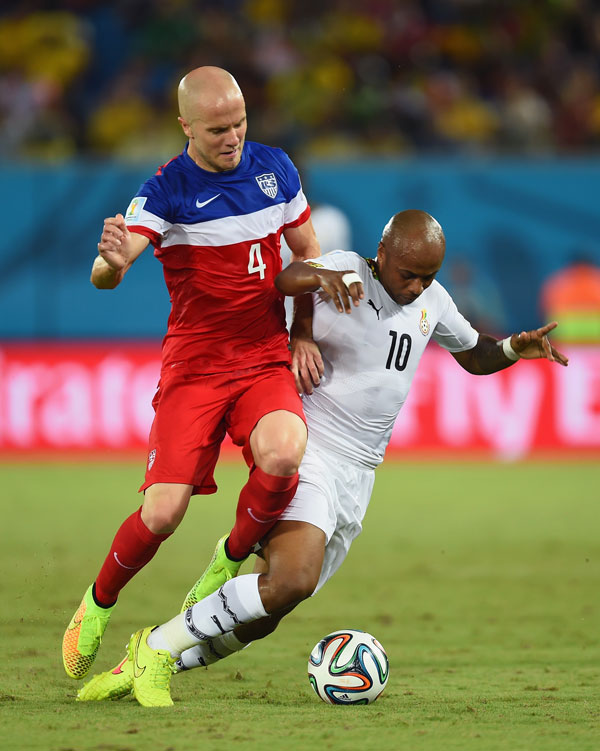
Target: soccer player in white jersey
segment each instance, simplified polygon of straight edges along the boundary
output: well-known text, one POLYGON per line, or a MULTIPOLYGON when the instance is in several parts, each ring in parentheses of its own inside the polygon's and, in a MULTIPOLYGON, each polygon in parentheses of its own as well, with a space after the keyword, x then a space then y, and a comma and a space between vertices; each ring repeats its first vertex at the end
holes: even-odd
MULTIPOLYGON (((322 587, 341 565, 360 530, 373 488, 375 467, 381 463, 397 416, 405 400, 420 359, 431 337, 472 374, 486 375, 510 366, 520 359, 544 358, 567 366, 567 358, 550 345, 547 336, 557 322, 500 340, 474 330, 458 311, 447 291, 434 279, 444 259, 445 241, 441 225, 426 212, 411 210, 395 214, 385 227, 374 259, 366 259, 353 252, 335 251, 313 261, 291 263, 276 279, 276 285, 286 296, 313 292, 312 336, 321 351, 322 361, 303 355, 295 364, 298 381, 305 389, 304 408, 309 428, 308 445, 300 467, 300 482, 294 498, 262 543, 262 556, 254 573, 231 578, 214 593, 197 602, 192 588, 179 615, 161 626, 139 630, 131 640, 127 658, 112 671, 98 675, 81 690, 79 700, 115 699, 132 691, 143 705, 162 706, 171 704, 169 684, 170 673, 212 663, 271 633, 285 614, 322 587)), ((310 338, 310 317, 297 320, 291 336, 305 341, 310 338)))

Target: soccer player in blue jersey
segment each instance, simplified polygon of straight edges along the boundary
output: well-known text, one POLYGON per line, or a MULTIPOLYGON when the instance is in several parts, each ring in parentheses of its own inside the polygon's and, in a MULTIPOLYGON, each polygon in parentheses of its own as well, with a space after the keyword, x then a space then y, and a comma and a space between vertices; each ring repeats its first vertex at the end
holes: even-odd
POLYGON ((105 220, 90 280, 98 289, 114 289, 149 243, 162 266, 172 305, 163 345, 160 381, 153 403, 156 415, 150 433, 143 503, 119 528, 103 565, 68 626, 63 639, 63 662, 68 676, 81 679, 91 667, 120 590, 152 557, 182 520, 192 495, 216 492, 213 471, 226 433, 242 448, 251 473, 239 497, 235 524, 229 536, 219 541, 213 560, 205 573, 207 593, 234 575, 255 544, 266 534, 294 496, 307 434, 301 402, 291 372, 283 299, 272 282, 281 270, 280 235, 284 236, 296 260, 319 256, 319 248, 310 218, 310 210, 295 166, 282 150, 245 141, 247 125, 244 98, 234 78, 224 69, 209 66, 194 69, 180 81, 178 96, 181 128, 188 139, 187 147, 141 186, 125 213, 105 220))

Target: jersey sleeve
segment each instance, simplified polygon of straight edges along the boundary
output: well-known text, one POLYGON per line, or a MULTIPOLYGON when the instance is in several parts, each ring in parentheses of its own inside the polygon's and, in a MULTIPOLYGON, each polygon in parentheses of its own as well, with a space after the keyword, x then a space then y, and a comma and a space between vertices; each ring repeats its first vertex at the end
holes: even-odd
POLYGON ((130 203, 125 215, 125 222, 130 232, 134 232, 148 237, 154 246, 160 245, 165 234, 173 226, 169 219, 172 214, 171 205, 165 190, 164 179, 161 183, 160 178, 154 176, 144 183, 130 203))
POLYGON ((458 310, 454 302, 451 297, 445 289, 439 285, 446 300, 445 307, 433 332, 432 337, 440 346, 450 352, 460 352, 472 349, 476 346, 479 334, 463 316, 458 310))

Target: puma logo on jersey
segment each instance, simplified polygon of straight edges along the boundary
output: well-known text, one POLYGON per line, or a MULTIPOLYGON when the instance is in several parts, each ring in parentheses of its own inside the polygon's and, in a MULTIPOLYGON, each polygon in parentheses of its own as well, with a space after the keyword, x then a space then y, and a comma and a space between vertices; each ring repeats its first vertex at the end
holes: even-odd
POLYGON ((382 310, 383 306, 379 308, 376 307, 374 303, 370 298, 367 303, 375 310, 378 320, 380 319, 380 311, 382 310))

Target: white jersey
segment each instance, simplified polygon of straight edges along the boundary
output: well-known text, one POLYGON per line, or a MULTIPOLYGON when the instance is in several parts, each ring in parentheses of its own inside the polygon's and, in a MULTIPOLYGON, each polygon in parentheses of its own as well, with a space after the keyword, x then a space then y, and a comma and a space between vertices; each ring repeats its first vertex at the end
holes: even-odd
POLYGON ((330 297, 320 292, 313 293, 314 309, 313 336, 320 348, 324 363, 324 376, 312 395, 304 395, 303 404, 309 427, 309 437, 346 460, 372 468, 381 463, 397 416, 406 399, 420 359, 431 337, 450 353, 472 349, 477 344, 478 334, 459 312, 448 292, 435 280, 412 304, 400 305, 393 301, 377 278, 374 263, 353 252, 338 250, 308 262, 333 270, 355 270, 364 282, 364 299, 348 314, 338 312, 330 297))

